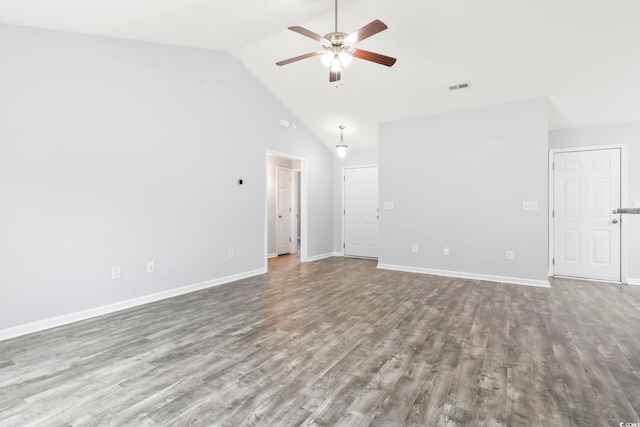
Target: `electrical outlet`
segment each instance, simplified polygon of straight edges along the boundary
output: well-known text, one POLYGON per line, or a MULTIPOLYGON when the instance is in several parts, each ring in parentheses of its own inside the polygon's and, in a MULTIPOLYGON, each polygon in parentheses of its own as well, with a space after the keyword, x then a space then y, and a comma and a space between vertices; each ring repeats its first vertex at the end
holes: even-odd
POLYGON ((229 259, 233 259, 235 255, 234 250, 235 249, 230 249, 228 252, 228 257, 229 259))
POLYGON ((448 256, 449 254, 449 247, 443 247, 443 255, 448 256))
POLYGON ((112 279, 121 279, 122 275, 122 271, 121 266, 113 266, 112 269, 112 279))
POLYGON ((146 269, 147 273, 154 273, 155 271, 155 262, 153 261, 148 261, 146 265, 146 269))
POLYGON ((640 201, 634 201, 634 208, 640 208, 640 201))
POLYGON ((514 260, 514 252, 512 251, 506 251, 506 260, 514 260))
POLYGON ((412 247, 412 251, 413 253, 417 253, 418 251, 418 245, 414 244, 412 247))

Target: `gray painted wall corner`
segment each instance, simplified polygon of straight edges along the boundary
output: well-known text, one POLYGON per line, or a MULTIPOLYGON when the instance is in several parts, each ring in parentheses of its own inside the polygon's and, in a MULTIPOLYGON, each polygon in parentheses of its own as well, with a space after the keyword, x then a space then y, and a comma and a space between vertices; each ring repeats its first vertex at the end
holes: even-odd
POLYGON ((386 123, 380 125, 380 204, 394 202, 395 210, 382 209, 380 221, 380 264, 533 280, 546 281, 548 244, 547 160, 548 134, 547 99, 535 99, 520 102, 386 123), (522 211, 522 201, 536 200, 540 209, 532 212, 522 211), (506 251, 514 251, 514 260, 506 261, 506 251), (444 255, 444 247, 449 248, 449 255, 444 255), (416 244, 418 252, 411 251, 416 244))

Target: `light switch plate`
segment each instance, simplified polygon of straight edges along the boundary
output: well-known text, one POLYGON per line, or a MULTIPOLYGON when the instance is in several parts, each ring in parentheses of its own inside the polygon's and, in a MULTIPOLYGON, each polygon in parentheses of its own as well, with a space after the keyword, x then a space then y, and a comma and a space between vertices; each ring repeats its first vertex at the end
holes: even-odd
POLYGON ((384 202, 384 209, 387 210, 391 210, 395 209, 395 205, 394 202, 384 202))
POLYGON ((538 205, 537 201, 523 201, 522 204, 522 210, 527 211, 534 211, 538 210, 538 205))

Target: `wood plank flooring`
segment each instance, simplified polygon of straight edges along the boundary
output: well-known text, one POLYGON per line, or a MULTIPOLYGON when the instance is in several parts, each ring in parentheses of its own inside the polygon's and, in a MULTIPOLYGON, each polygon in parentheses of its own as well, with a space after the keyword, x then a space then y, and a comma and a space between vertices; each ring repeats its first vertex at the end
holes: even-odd
POLYGON ((377 270, 373 260, 334 258, 302 264, 291 256, 271 260, 268 274, 7 341, 0 342, 0 426, 240 426, 245 425, 274 426, 618 426, 622 423, 640 423, 640 287, 570 280, 554 280, 549 289, 377 270))

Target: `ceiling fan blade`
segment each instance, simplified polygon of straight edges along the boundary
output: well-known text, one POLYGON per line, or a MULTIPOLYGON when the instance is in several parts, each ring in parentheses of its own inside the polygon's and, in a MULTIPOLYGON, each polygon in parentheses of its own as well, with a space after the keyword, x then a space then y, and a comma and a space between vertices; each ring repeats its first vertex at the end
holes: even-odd
POLYGON ((340 80, 341 78, 341 72, 339 71, 330 71, 330 77, 329 81, 332 82, 336 82, 340 80))
POLYGON ((277 62, 276 61, 276 65, 281 66, 285 65, 301 60, 316 56, 321 54, 323 52, 313 52, 301 55, 284 60, 277 62))
POLYGON ((369 37, 387 29, 389 27, 380 20, 375 20, 370 23, 366 25, 358 30, 350 34, 346 38, 347 42, 353 44, 361 41, 369 37))
POLYGON ((395 58, 376 53, 360 49, 355 49, 352 55, 357 58, 373 62, 390 67, 394 65, 397 59, 395 58))
POLYGON ((293 27, 288 27, 289 30, 293 31, 310 38, 319 42, 325 45, 331 45, 331 42, 323 37, 311 31, 300 26, 291 26, 293 27))

